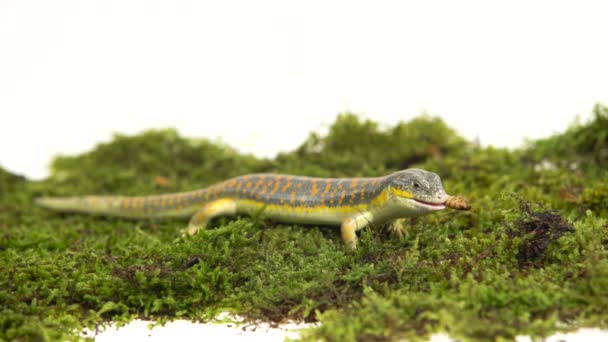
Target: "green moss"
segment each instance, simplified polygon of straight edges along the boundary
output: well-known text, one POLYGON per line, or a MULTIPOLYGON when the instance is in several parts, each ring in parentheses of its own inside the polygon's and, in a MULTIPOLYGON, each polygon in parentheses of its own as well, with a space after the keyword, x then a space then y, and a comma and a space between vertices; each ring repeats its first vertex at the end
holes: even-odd
POLYGON ((534 160, 547 159, 572 167, 577 167, 580 163, 584 167, 594 168, 594 166, 608 166, 608 108, 597 103, 593 111, 593 118, 589 123, 583 124, 577 121, 564 133, 545 139, 539 140, 529 143, 528 156, 534 160))
POLYGON ((268 161, 241 154, 219 143, 182 138, 173 130, 151 131, 135 136, 119 136, 81 156, 60 156, 53 161, 51 177, 41 182, 29 181, 0 169, 0 289, 0 339, 42 340, 77 339, 81 329, 112 321, 127 322, 137 317, 162 322, 174 319, 208 320, 225 309, 254 321, 280 322, 289 319, 322 322, 320 327, 305 332, 304 340, 353 340, 420 339, 440 330, 463 340, 511 339, 520 333, 540 337, 556 331, 586 326, 606 327, 608 310, 608 248, 606 149, 606 108, 597 106, 593 121, 573 126, 563 134, 532 143, 518 151, 478 147, 462 138, 438 119, 426 116, 385 128, 351 114, 340 115, 325 137, 314 133, 296 150, 268 161), (392 238, 380 227, 365 228, 360 234, 360 246, 354 253, 345 249, 336 228, 279 224, 267 221, 264 216, 217 219, 212 228, 187 239, 178 238, 178 231, 186 222, 174 219, 137 221, 52 213, 33 206, 33 198, 40 195, 111 194, 152 194, 197 189, 235 175, 256 172, 273 172, 325 176, 378 176, 407 167, 425 168, 440 173, 448 193, 464 195, 474 203, 470 212, 447 211, 407 221, 408 231, 402 238, 392 238), (545 161, 551 161, 551 167, 538 167, 545 161))

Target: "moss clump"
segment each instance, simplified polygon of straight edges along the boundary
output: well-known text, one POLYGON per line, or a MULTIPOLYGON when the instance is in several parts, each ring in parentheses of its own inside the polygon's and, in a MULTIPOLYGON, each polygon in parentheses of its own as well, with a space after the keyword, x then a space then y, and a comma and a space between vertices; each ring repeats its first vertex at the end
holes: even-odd
POLYGON ((400 123, 382 130, 377 123, 369 120, 363 120, 349 112, 339 115, 335 123, 330 127, 328 136, 320 136, 314 132, 295 152, 279 155, 276 160, 277 170, 300 174, 336 177, 341 176, 363 176, 380 175, 393 170, 403 169, 415 164, 434 158, 439 158, 445 154, 456 155, 467 149, 470 144, 437 118, 422 116, 406 123, 400 123))
POLYGON ((604 166, 608 165, 608 107, 597 104, 593 111, 593 118, 590 123, 582 124, 578 121, 570 127, 565 133, 548 138, 535 141, 530 143, 530 147, 528 151, 529 156, 535 160, 546 159, 560 163, 562 165, 568 165, 575 168, 582 164, 591 168, 595 166, 604 166))
POLYGON ((313 134, 296 150, 268 161, 240 154, 228 147, 207 141, 182 138, 173 130, 151 131, 135 136, 119 136, 81 156, 56 158, 49 179, 36 183, 0 170, 0 289, 0 340, 42 340, 77 339, 80 329, 112 321, 127 322, 136 317, 161 321, 176 319, 207 320, 226 309, 254 321, 280 322, 289 319, 322 322, 321 326, 306 332, 303 339, 352 340, 420 339, 439 330, 463 340, 511 339, 521 333, 537 337, 582 326, 605 327, 608 310, 608 223, 605 218, 607 176, 602 165, 606 141, 598 127, 604 125, 606 109, 597 106, 595 120, 516 151, 479 147, 464 140, 437 118, 424 116, 386 129, 351 114, 341 114, 325 136, 313 134), (449 194, 463 194, 472 201, 473 209, 467 212, 448 211, 406 221, 408 232, 400 238, 392 238, 378 226, 361 230, 359 248, 353 253, 344 248, 336 228, 279 224, 265 220, 263 213, 255 217, 221 218, 211 228, 184 240, 176 236, 186 222, 174 219, 136 221, 52 213, 33 206, 33 198, 40 195, 113 194, 155 194, 200 188, 232 176, 254 172, 273 172, 325 176, 377 176, 408 167, 424 168, 439 173, 449 194), (573 131, 586 136, 572 153, 558 143, 575 137, 573 131), (549 159, 551 167, 538 167, 549 159))
POLYGON ((556 211, 547 210, 535 211, 531 209, 530 204, 522 200, 520 203, 520 209, 522 213, 522 217, 514 221, 507 231, 510 238, 518 237, 522 238, 517 256, 521 269, 527 265, 542 266, 533 264, 533 263, 540 260, 544 257, 546 250, 552 242, 566 234, 574 231, 573 225, 568 222, 556 211))

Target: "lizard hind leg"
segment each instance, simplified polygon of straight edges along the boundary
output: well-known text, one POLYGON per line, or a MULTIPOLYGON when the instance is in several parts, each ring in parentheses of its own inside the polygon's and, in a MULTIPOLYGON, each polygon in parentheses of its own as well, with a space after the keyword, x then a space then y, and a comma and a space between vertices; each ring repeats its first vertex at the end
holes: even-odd
POLYGON ((223 198, 215 200, 206 204, 191 217, 188 227, 182 230, 182 235, 193 235, 200 229, 205 228, 209 221, 218 216, 233 215, 237 213, 237 204, 235 200, 223 198))

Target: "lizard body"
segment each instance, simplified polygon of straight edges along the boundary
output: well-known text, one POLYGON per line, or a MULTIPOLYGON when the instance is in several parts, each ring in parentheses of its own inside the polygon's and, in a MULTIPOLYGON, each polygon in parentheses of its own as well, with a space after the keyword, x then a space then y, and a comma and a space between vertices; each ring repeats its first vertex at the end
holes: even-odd
POLYGON ((356 231, 368 225, 380 224, 400 218, 418 216, 444 209, 449 196, 445 193, 439 175, 419 169, 406 169, 383 177, 367 178, 320 178, 270 174, 252 174, 233 178, 200 190, 173 194, 134 197, 118 196, 41 197, 36 200, 38 204, 51 210, 133 218, 174 217, 191 217, 186 233, 191 234, 204 227, 212 218, 223 215, 252 214, 263 210, 264 215, 276 221, 307 224, 340 225, 343 241, 352 248, 356 247, 357 242, 356 231))

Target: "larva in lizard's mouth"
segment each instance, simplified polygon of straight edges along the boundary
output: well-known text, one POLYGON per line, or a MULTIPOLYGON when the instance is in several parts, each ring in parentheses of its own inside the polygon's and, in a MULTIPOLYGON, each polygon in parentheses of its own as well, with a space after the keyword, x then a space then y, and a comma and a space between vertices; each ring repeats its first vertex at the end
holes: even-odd
POLYGON ((445 203, 446 207, 458 210, 470 210, 471 206, 465 198, 460 196, 448 196, 448 197, 445 203))

